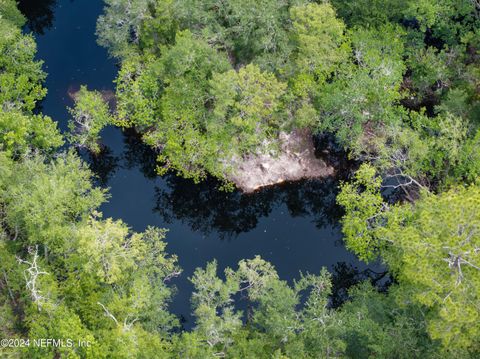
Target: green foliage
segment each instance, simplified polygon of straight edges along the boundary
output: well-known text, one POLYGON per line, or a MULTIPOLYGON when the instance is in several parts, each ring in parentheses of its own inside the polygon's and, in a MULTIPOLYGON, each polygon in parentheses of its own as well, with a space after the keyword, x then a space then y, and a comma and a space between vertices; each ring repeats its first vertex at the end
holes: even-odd
POLYGON ((175 0, 157 0, 154 4, 150 4, 151 17, 148 17, 143 20, 141 24, 139 44, 140 48, 146 53, 160 54, 162 46, 174 44, 175 40, 175 35, 178 29, 178 22, 174 15, 175 9, 175 0))
POLYGON ((349 63, 342 65, 333 81, 325 86, 318 99, 321 112, 319 130, 326 130, 333 131, 341 144, 349 147, 355 151, 363 151, 362 144, 359 140, 362 135, 370 136, 375 135, 377 128, 381 128, 383 124, 390 124, 398 122, 398 111, 394 105, 401 97, 399 90, 405 68, 402 58, 404 49, 401 28, 389 25, 377 30, 357 28, 352 34, 352 44, 353 56, 349 63), (373 130, 374 134, 369 134, 369 129, 373 130))
POLYGON ((359 359, 376 357, 385 358, 440 358, 445 357, 439 353, 438 343, 430 340, 426 332, 426 323, 423 319, 422 307, 409 303, 399 307, 396 302, 395 292, 401 291, 401 287, 395 286, 389 288, 390 295, 381 294, 368 283, 363 283, 349 291, 352 299, 340 309, 340 316, 344 327, 345 339, 347 343, 346 356, 359 359))
POLYGON ((225 50, 232 55, 234 64, 246 64, 252 61, 260 65, 263 70, 273 70, 282 67, 293 49, 290 43, 288 31, 290 27, 289 10, 292 5, 300 5, 308 2, 300 0, 291 2, 287 1, 265 0, 255 1, 251 0, 213 1, 203 1, 189 0, 187 1, 175 1, 175 7, 176 15, 182 27, 191 29, 204 38, 211 44, 225 50))
MULTIPOLYGON (((478 103, 478 43, 475 39, 478 27, 477 6, 473 1, 407 1, 403 4, 393 1, 339 1, 317 3, 306 1, 189 1, 160 0, 127 2, 110 0, 98 28, 99 41, 122 57, 122 69, 119 74, 117 93, 119 100, 117 122, 123 126, 133 126, 144 133, 144 140, 159 151, 160 173, 171 167, 184 176, 199 180, 210 174, 224 180, 244 155, 267 153, 275 148, 279 132, 307 127, 315 132, 333 132, 337 140, 357 159, 380 158, 380 168, 399 168, 391 155, 404 147, 410 136, 414 149, 411 163, 425 151, 420 141, 426 141, 429 151, 444 139, 435 126, 451 115, 474 121, 480 111, 478 103), (245 113, 240 107, 242 71, 253 73, 264 81, 265 93, 254 98, 265 101, 264 107, 258 102, 245 113), (428 115, 436 111, 443 117, 433 120, 433 126, 425 122, 424 128, 412 126, 412 118, 424 116, 423 106, 427 106, 428 115), (110 34, 112 28, 104 24, 117 24, 122 29, 110 34), (250 119, 238 121, 238 112, 250 119), (271 111, 266 118, 260 112, 267 109, 271 111), (236 146, 226 146, 231 137, 236 146), (118 20, 122 13, 129 14, 122 21, 118 20), (351 28, 336 16, 337 11, 351 28)), ((440 159, 434 159, 434 168, 412 169, 411 173, 436 184, 447 182, 439 179, 451 170, 439 167, 440 159)), ((430 160, 426 153, 420 162, 428 168, 430 160)), ((461 128, 470 130, 469 125, 462 120, 461 128)), ((445 153, 443 149, 433 149, 434 153, 445 153)), ((449 168, 458 165, 449 159, 449 168)))
POLYGON ((68 123, 71 133, 69 141, 80 147, 84 147, 94 153, 100 152, 99 139, 100 131, 106 126, 112 122, 108 105, 103 98, 101 93, 96 91, 89 91, 86 86, 82 86, 75 96, 75 103, 74 107, 68 109, 73 119, 68 123))
POLYGON ((161 85, 156 74, 156 68, 151 58, 147 58, 142 64, 138 57, 133 57, 124 61, 117 77, 117 89, 116 93, 117 99, 117 107, 114 122, 123 127, 137 126, 139 129, 144 130, 154 124, 156 113, 160 111, 159 107, 152 99, 160 95, 161 85))
MULTIPOLYGON (((344 24, 335 18, 335 12, 329 4, 310 4, 300 1, 291 4, 269 0, 249 3, 235 1, 212 3, 192 1, 180 2, 159 1, 149 7, 149 15, 142 18, 141 43, 137 46, 131 38, 118 41, 129 49, 123 58, 122 67, 117 80, 118 111, 115 122, 123 126, 134 126, 143 133, 145 142, 159 150, 159 174, 173 168, 183 176, 197 181, 209 174, 224 180, 234 169, 234 163, 245 155, 253 153, 264 153, 274 149, 280 130, 291 130, 297 126, 312 127, 316 121, 317 113, 312 100, 317 91, 308 88, 312 82, 321 85, 347 56, 348 48, 344 24), (273 17, 260 16, 269 10, 273 17)), ((111 6, 98 24, 114 22, 116 17, 111 6)), ((109 33, 99 27, 100 42, 109 33)), ((115 51, 119 46, 105 44, 115 51)))
POLYGON ((45 95, 47 91, 40 85, 46 76, 41 68, 42 63, 34 60, 36 50, 36 46, 33 37, 29 35, 22 35, 19 29, 10 22, 0 18, 0 61, 0 103, 3 111, 14 110, 31 111, 35 106, 36 102, 42 99, 45 95))
POLYGON ((354 157, 365 161, 350 182, 344 182, 337 200, 346 210, 342 223, 347 247, 367 262, 382 257, 396 283, 382 294, 365 282, 350 290, 348 301, 337 310, 330 308, 331 278, 324 268, 318 275, 303 274, 292 285, 280 279, 274 267, 259 257, 240 261, 236 270, 228 268, 219 278, 216 260, 197 270, 190 279, 194 287, 192 303, 196 326, 190 331, 175 331, 180 322, 167 310, 174 292, 168 281, 181 273, 176 256, 166 255, 165 230, 150 227, 137 234, 121 221, 103 217, 97 210, 109 195, 93 185, 91 172, 73 152, 51 154, 63 143, 52 119, 32 112, 44 95, 42 63, 36 60, 34 37, 20 33, 24 20, 12 0, 0 0, 0 335, 7 338, 73 338, 91 341, 91 347, 34 348, 1 352, 9 357, 130 358, 210 357, 263 358, 476 358, 479 354, 480 251, 480 188, 479 72, 478 3, 468 0, 377 1, 373 0, 320 2, 291 1, 106 0, 105 15, 98 20, 98 41, 122 62, 117 81, 117 107, 114 119, 100 93, 81 87, 72 110, 70 141, 98 153, 100 130, 111 123, 140 130, 146 142, 159 151, 160 173, 170 168, 197 181, 211 174, 224 180, 235 162, 248 154, 275 153, 279 132, 307 127, 318 132, 331 132, 354 157), (381 196, 385 187, 405 190, 401 202, 387 203, 381 196))
POLYGON ((367 261, 374 259, 378 256, 378 247, 381 245, 372 234, 370 230, 378 215, 384 207, 383 199, 380 194, 381 178, 376 177, 376 173, 374 168, 367 164, 363 164, 355 174, 354 180, 343 184, 341 193, 337 197, 337 202, 344 207, 346 213, 342 221, 342 230, 344 234, 347 247, 356 253, 360 259, 367 261))
POLYGON ((341 17, 351 26, 359 25, 364 26, 372 26, 377 27, 389 22, 394 23, 402 22, 408 26, 414 27, 418 27, 421 32, 428 33, 441 42, 451 45, 458 43, 461 36, 470 30, 478 27, 478 14, 480 8, 475 1, 465 0, 442 0, 438 1, 432 0, 406 0, 401 2, 393 0, 382 1, 380 0, 359 0, 355 1, 343 0, 333 0, 332 2, 341 17))
POLYGON ((46 164, 43 157, 35 156, 17 164, 12 168, 7 167, 2 170, 9 173, 8 177, 3 175, 1 199, 6 209, 5 219, 11 228, 16 228, 23 231, 31 243, 43 243, 59 251, 65 250, 69 243, 70 227, 69 221, 87 216, 89 212, 105 201, 104 191, 93 188, 90 179, 92 175, 85 166, 72 152, 58 157, 52 164, 46 164))
POLYGON ((105 0, 106 5, 104 9, 105 14, 99 17, 97 23, 97 29, 96 33, 98 37, 98 44, 102 46, 107 47, 111 56, 119 58, 127 57, 132 51, 130 44, 138 44, 140 40, 140 33, 143 21, 149 17, 149 8, 150 0, 105 0))
POLYGON ((297 51, 295 65, 298 72, 311 74, 318 78, 322 79, 329 75, 336 67, 336 66, 345 59, 347 49, 344 45, 346 39, 344 34, 345 30, 345 26, 342 21, 337 19, 334 10, 329 3, 319 4, 312 3, 302 6, 291 7, 291 16, 297 51))
POLYGON ((431 95, 435 88, 441 89, 448 85, 452 70, 447 63, 449 54, 444 51, 438 52, 434 47, 429 47, 424 49, 419 49, 411 54, 408 63, 409 67, 412 72, 411 80, 415 90, 421 96, 431 95))
POLYGON ((0 18, 10 21, 14 25, 19 28, 25 24, 25 18, 17 8, 17 4, 15 0, 0 0, 0 18))
POLYGON ((82 358, 133 357, 151 357, 148 353, 166 349, 162 337, 176 325, 178 321, 166 310, 173 291, 164 283, 180 273, 175 257, 165 255, 164 230, 149 228, 143 233, 133 233, 122 221, 102 220, 96 209, 106 199, 105 191, 91 187, 91 173, 73 153, 58 156, 55 161, 49 162, 43 157, 34 156, 15 162, 2 153, 0 157, 0 202, 3 210, 1 220, 5 229, 0 238, 0 270, 3 275, 0 287, 6 308, 3 312, 10 315, 15 326, 11 331, 16 335, 33 339, 44 338, 67 338, 90 341, 91 347, 40 348, 32 346, 28 349, 28 357, 43 358, 59 355, 82 358))
POLYGON ((478 285, 480 278, 478 246, 480 237, 476 229, 480 220, 479 213, 480 190, 476 186, 456 188, 437 196, 427 196, 416 202, 413 208, 408 206, 396 208, 390 216, 388 225, 382 234, 394 242, 400 253, 398 257, 392 256, 389 262, 393 270, 398 273, 398 277, 409 297, 430 308, 429 323, 429 331, 432 337, 441 339, 446 349, 468 349, 475 353, 479 351, 477 319, 478 315, 477 304, 480 299, 478 285))
POLYGON ((41 115, 26 115, 16 109, 11 111, 5 111, 0 113, 0 148, 12 155, 17 157, 28 152, 32 148, 43 150, 47 152, 62 145, 63 140, 57 129, 56 123, 52 121, 49 117, 41 115))
POLYGON ((396 0, 358 0, 354 1, 348 0, 332 0, 332 3, 337 10, 339 15, 351 26, 359 25, 362 26, 380 26, 389 22, 395 22, 402 18, 402 11, 407 1, 400 2, 396 0))
POLYGON ((476 135, 466 141, 463 145, 460 155, 459 165, 455 169, 456 173, 455 174, 457 178, 462 178, 466 181, 471 183, 478 182, 478 178, 480 177, 480 131, 477 129, 476 135))
MULTIPOLYGON (((237 272, 227 268, 224 281, 218 278, 216 272, 216 262, 208 263, 206 270, 198 269, 192 279, 195 289, 192 299, 197 320, 197 326, 195 330, 196 340, 204 339, 207 345, 202 349, 218 354, 245 357, 270 357, 272 353, 289 357, 317 357, 340 352, 344 347, 339 331, 340 322, 336 318, 334 313, 328 309, 328 296, 331 290, 330 277, 324 269, 318 276, 308 274, 304 276, 292 287, 279 279, 274 267, 257 256, 253 259, 240 261, 237 272), (242 328, 240 319, 241 315, 233 306, 236 295, 241 293, 249 302, 252 309, 248 326, 242 328), (300 304, 300 298, 305 295, 306 301, 300 304)), ((186 333, 182 335, 183 343, 181 349, 184 353, 185 340, 192 340, 192 334, 186 333)))
POLYGON ((226 152, 228 147, 234 147, 237 153, 253 152, 257 148, 281 126, 278 110, 281 105, 281 98, 286 88, 285 84, 277 81, 274 74, 263 72, 255 65, 248 65, 236 71, 231 70, 222 74, 214 73, 210 82, 210 93, 213 98, 213 114, 207 125, 209 136, 213 136, 224 131, 226 133, 221 137, 228 138, 228 142, 220 145, 222 158, 229 157, 226 152))
POLYGON ((210 96, 208 92, 209 82, 214 72, 222 72, 229 68, 226 56, 209 47, 207 43, 202 40, 194 38, 190 32, 177 34, 176 44, 172 47, 165 51, 159 62, 152 66, 158 66, 158 73, 163 83, 163 90, 159 105, 160 113, 156 113, 157 119, 154 127, 145 134, 145 141, 153 146, 161 146, 163 150, 158 160, 166 165, 166 167, 175 169, 185 176, 197 180, 206 176, 206 167, 214 174, 220 176, 219 163, 210 156, 217 154, 215 141, 209 137, 208 128, 209 111, 207 107, 210 96))
POLYGON ((264 358, 316 358, 320 357, 345 358, 441 358, 438 344, 427 336, 427 322, 421 319, 422 307, 411 303, 398 307, 396 294, 401 288, 395 285, 389 295, 379 294, 369 283, 363 283, 349 291, 352 299, 337 311, 330 309, 328 296, 331 292, 330 275, 323 269, 319 275, 305 274, 291 286, 280 280, 274 268, 258 256, 250 260, 241 260, 237 270, 225 269, 225 281, 216 276, 216 262, 209 263, 205 270, 198 269, 192 279, 195 286, 193 302, 198 325, 192 333, 186 332, 174 340, 174 354, 186 357, 222 355, 229 357, 264 358), (241 313, 233 308, 236 298, 243 298, 247 303, 247 324, 242 327, 238 321, 241 313))
POLYGON ((195 38, 189 31, 177 33, 175 46, 162 48, 162 57, 158 60, 149 57, 144 64, 139 64, 137 59, 125 61, 119 76, 118 90, 118 120, 124 126, 134 124, 144 132, 145 141, 153 146, 161 146, 162 152, 158 159, 166 166, 162 170, 170 168, 177 170, 183 175, 198 180, 205 177, 208 172, 222 179, 230 166, 219 161, 256 150, 261 143, 276 134, 281 125, 278 113, 286 85, 278 81, 273 74, 262 72, 256 65, 249 65, 236 71, 230 69, 226 55, 213 49, 203 40, 195 38))
POLYGON ((16 8, 16 2, 9 0, 1 0, 0 6, 0 149, 9 153, 10 156, 18 157, 36 149, 48 152, 62 145, 63 141, 57 130, 56 125, 48 116, 34 115, 32 112, 36 105, 46 94, 46 89, 42 88, 42 83, 45 78, 45 74, 42 70, 42 61, 35 61, 36 45, 32 36, 22 34, 19 27, 24 24, 24 18, 16 8))
POLYGON ((476 186, 456 188, 436 196, 425 193, 414 205, 406 204, 389 207, 382 199, 379 190, 381 184, 370 167, 362 167, 353 183, 345 184, 338 200, 345 207, 346 213, 343 222, 347 245, 362 258, 369 259, 380 253, 401 285, 396 292, 397 300, 400 304, 412 301, 428 308, 427 318, 428 330, 432 338, 441 340, 445 351, 453 353, 478 353, 478 327, 475 319, 478 313, 476 308, 479 298, 478 284, 480 277, 478 247, 479 235, 477 234, 480 192, 476 186))

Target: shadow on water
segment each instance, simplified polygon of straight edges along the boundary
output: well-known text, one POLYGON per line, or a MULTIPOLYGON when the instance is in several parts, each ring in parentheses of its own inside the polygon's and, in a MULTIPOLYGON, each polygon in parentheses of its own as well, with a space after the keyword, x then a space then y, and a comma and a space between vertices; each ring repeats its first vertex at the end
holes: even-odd
MULTIPOLYGON (((154 212, 161 216, 165 223, 170 224, 179 221, 189 226, 191 230, 207 235, 214 233, 222 238, 231 238, 254 229, 261 217, 268 217, 273 209, 284 203, 291 217, 308 217, 317 227, 336 226, 343 213, 335 201, 338 190, 338 178, 328 178, 321 180, 308 180, 268 187, 251 194, 244 194, 236 190, 230 192, 219 190, 221 183, 211 177, 198 184, 171 173, 163 176, 163 181, 155 186, 155 203, 154 212)), ((110 179, 120 167, 129 170, 137 167, 146 178, 153 180, 157 177, 156 170, 156 153, 141 141, 141 137, 134 130, 128 130, 123 133, 124 153, 115 156, 113 150, 106 146, 102 146, 102 151, 97 155, 88 154, 88 162, 98 178, 98 185, 107 186, 110 179)))
POLYGON ((97 185, 103 187, 107 187, 109 181, 115 173, 120 164, 120 158, 113 153, 112 149, 106 146, 101 146, 100 153, 96 154, 90 152, 84 151, 79 152, 83 157, 89 164, 91 170, 95 173, 96 177, 97 185))
POLYGON ((335 204, 336 184, 334 179, 327 179, 323 181, 305 181, 285 184, 260 190, 252 194, 243 194, 239 191, 225 192, 218 189, 219 183, 212 179, 196 184, 179 177, 169 175, 166 179, 167 186, 155 187, 156 205, 155 211, 164 218, 166 223, 180 221, 189 225, 194 231, 198 231, 206 235, 216 232, 221 238, 231 238, 243 232, 248 232, 256 227, 260 218, 268 216, 275 207, 285 203, 291 217, 307 217, 319 227, 337 224, 342 212, 335 204))
MULTIPOLYGON (((194 325, 190 314, 190 298, 193 288, 188 279, 197 267, 204 267, 210 260, 217 259, 220 274, 227 267, 236 268, 238 261, 258 255, 274 264, 281 278, 290 281, 298 279, 299 271, 317 273, 323 265, 332 272, 333 292, 330 305, 337 307, 348 299, 348 288, 364 280, 370 280, 375 284, 384 285, 386 280, 384 270, 377 262, 367 267, 344 248, 339 223, 343 211, 335 201, 340 177, 289 183, 260 190, 252 194, 243 194, 239 191, 227 192, 219 190, 219 183, 211 178, 198 184, 186 179, 170 174, 160 177, 155 174, 156 153, 143 143, 139 135, 130 130, 122 133, 118 129, 108 128, 102 136, 105 144, 102 153, 88 161, 98 176, 99 184, 110 187, 111 199, 102 209, 106 216, 122 219, 141 232, 148 224, 170 229, 167 237, 168 251, 178 255, 180 265, 184 270, 183 274, 171 282, 178 288, 178 293, 171 306, 172 311, 184 319, 183 325, 187 330, 194 325)), ((350 169, 344 169, 338 173, 349 176, 350 169)))
POLYGON ((20 0, 18 3, 19 10, 24 14, 27 19, 27 27, 33 32, 41 35, 45 33, 45 31, 51 28, 53 24, 55 12, 55 7, 57 4, 57 0, 20 0))

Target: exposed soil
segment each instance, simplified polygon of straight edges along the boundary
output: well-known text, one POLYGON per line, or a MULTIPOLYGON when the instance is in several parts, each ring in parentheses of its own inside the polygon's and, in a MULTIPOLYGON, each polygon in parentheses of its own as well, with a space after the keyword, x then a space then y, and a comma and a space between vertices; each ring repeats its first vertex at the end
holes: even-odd
POLYGON ((310 130, 296 130, 290 133, 280 133, 280 149, 278 153, 274 154, 263 154, 251 155, 241 159, 236 160, 234 173, 228 177, 238 188, 247 193, 252 192, 260 188, 277 184, 289 181, 296 181, 304 179, 323 178, 334 174, 334 168, 326 163, 324 159, 320 158, 315 155, 315 147, 310 130))

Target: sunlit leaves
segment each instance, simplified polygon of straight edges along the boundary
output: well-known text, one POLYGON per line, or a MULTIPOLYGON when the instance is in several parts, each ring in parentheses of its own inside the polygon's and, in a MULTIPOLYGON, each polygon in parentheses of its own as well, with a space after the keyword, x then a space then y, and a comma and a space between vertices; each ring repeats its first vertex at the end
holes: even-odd
POLYGON ((69 109, 72 119, 69 123, 69 127, 71 132, 70 137, 70 141, 79 147, 83 147, 88 149, 94 153, 100 152, 99 139, 100 131, 112 121, 108 106, 101 93, 97 91, 89 91, 86 86, 81 86, 80 90, 75 95, 75 103, 74 107, 69 109))
POLYGON ((473 352, 478 349, 478 328, 476 324, 478 311, 480 274, 480 236, 478 232, 480 200, 480 189, 475 186, 455 188, 439 195, 425 194, 413 204, 398 204, 390 208, 383 202, 379 192, 380 183, 366 167, 362 167, 355 182, 344 185, 338 200, 346 208, 346 214, 343 220, 343 230, 346 236, 347 246, 364 259, 374 258, 373 254, 380 254, 386 262, 400 283, 396 295, 400 305, 404 305, 412 300, 429 308, 427 319, 429 331, 432 338, 441 340, 446 351, 469 350, 473 352))

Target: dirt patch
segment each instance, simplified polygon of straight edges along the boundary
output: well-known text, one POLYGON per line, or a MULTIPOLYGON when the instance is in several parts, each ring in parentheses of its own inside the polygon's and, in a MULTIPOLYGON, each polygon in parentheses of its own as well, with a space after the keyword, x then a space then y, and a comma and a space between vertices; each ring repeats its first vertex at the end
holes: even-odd
POLYGON ((238 188, 247 193, 252 192, 260 188, 277 184, 288 181, 297 181, 302 179, 321 178, 329 176, 334 174, 334 168, 330 166, 322 159, 315 156, 315 148, 311 132, 307 130, 296 130, 290 133, 280 133, 280 151, 275 154, 263 154, 251 155, 244 158, 235 160, 233 165, 236 169, 233 174, 228 176, 228 179, 234 183, 238 188))

